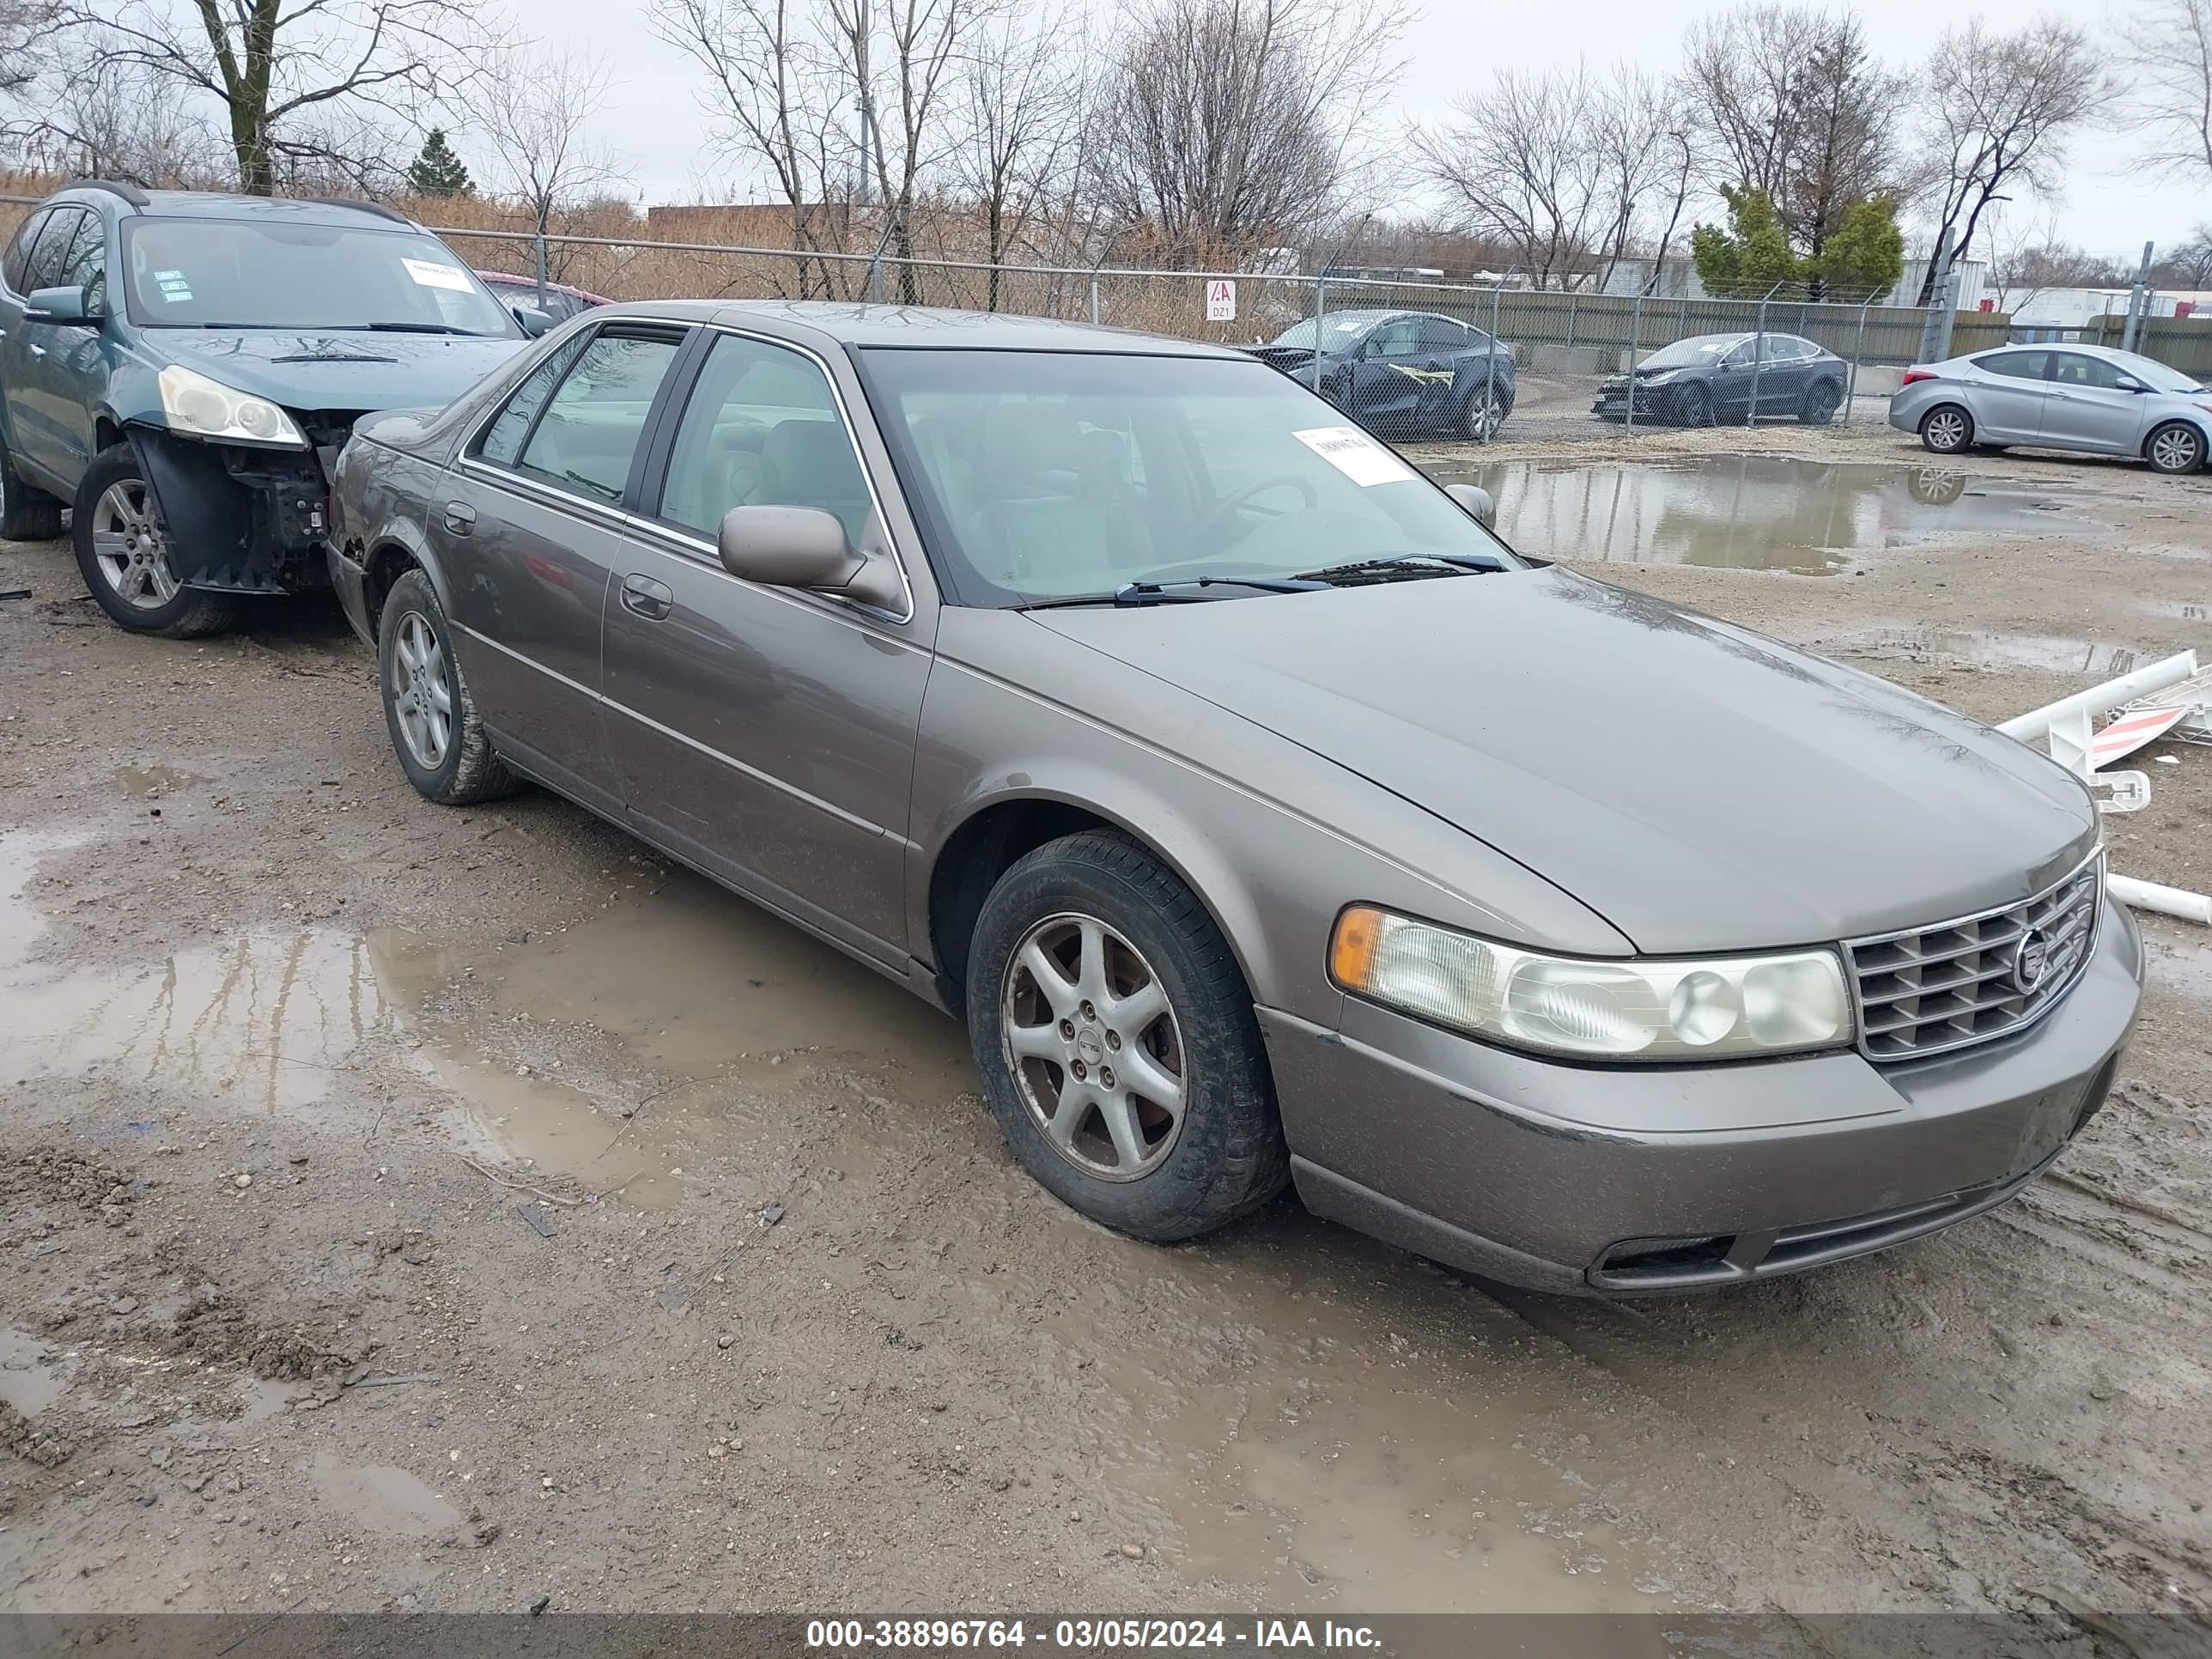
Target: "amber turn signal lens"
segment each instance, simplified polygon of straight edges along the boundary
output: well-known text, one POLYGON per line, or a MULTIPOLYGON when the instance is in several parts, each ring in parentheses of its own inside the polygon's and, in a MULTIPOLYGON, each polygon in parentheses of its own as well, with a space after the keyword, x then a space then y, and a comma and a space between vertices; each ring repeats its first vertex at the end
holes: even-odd
POLYGON ((1368 986, 1375 953, 1381 937, 1384 918, 1380 910, 1356 905, 1342 911, 1334 927, 1330 957, 1333 978, 1342 987, 1359 990, 1368 986))

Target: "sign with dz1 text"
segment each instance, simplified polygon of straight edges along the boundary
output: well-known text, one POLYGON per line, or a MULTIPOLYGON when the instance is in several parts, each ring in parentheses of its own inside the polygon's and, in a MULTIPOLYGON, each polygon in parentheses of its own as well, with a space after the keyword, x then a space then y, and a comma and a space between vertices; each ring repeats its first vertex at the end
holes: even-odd
POLYGON ((1230 279, 1215 278, 1207 280, 1205 295, 1205 313, 1207 322, 1230 322, 1235 320, 1237 313, 1236 283, 1230 279))

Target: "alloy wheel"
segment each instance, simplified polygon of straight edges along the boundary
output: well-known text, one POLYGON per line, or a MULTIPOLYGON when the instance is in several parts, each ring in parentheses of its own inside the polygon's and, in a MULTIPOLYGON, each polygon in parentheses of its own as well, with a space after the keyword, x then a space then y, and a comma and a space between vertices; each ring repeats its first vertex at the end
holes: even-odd
POLYGON ((1949 453, 1963 447, 1967 441, 1968 430, 1966 416, 1956 410, 1940 410, 1929 416, 1924 425, 1923 435, 1929 447, 1941 453, 1949 453))
POLYGON ((174 600, 180 587, 170 568, 143 481, 125 478, 106 489, 94 508, 92 537, 94 561, 112 591, 132 608, 160 610, 174 600))
POLYGON ((434 771, 442 765, 451 744, 453 706, 450 678, 441 643, 428 618, 418 611, 408 611, 400 618, 393 657, 393 703, 403 738, 413 759, 426 770, 434 771))
POLYGON ((2193 471, 2202 458, 2202 441, 2193 429, 2177 425, 2157 434, 2151 442, 2150 458, 2154 466, 2162 471, 2179 473, 2193 471))
POLYGON ((1170 1154, 1181 1132, 1186 1102, 1185 1048, 1175 1009, 1156 970, 1124 935, 1094 916, 1066 912, 1046 918, 1028 930, 1009 958, 1000 993, 1006 1060, 1035 1127, 1060 1157, 1085 1174, 1108 1181, 1130 1181, 1148 1174, 1170 1154))

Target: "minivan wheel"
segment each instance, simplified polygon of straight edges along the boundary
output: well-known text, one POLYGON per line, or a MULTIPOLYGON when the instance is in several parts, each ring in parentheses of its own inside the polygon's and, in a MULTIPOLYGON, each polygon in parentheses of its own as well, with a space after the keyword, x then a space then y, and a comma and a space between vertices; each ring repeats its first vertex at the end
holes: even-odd
POLYGON ((1931 452, 1942 454, 1954 454, 1967 449, 1972 444, 1973 423, 1968 411, 1956 404, 1945 404, 1930 410, 1921 422, 1920 434, 1924 447, 1931 452))
POLYGON ((16 477, 4 446, 0 444, 0 540, 42 541, 58 538, 63 532, 63 505, 58 500, 27 484, 16 477))
POLYGON ((2194 426, 2184 422, 2172 422, 2152 431, 2146 441, 2143 453, 2154 471, 2171 475, 2191 473, 2203 465, 2206 455, 2205 438, 2194 426))
POLYGON ((124 442, 106 448, 93 461, 80 483, 73 509, 72 539, 80 572, 93 599, 111 619, 127 630, 179 640, 222 632, 236 614, 229 597, 185 586, 178 581, 169 563, 161 519, 131 446, 124 442))
POLYGON ((410 569, 393 581, 381 614, 378 632, 380 680, 391 738, 402 769, 419 793, 437 803, 460 806, 512 793, 518 781, 497 757, 449 645, 449 631, 434 590, 421 569, 410 569))
POLYGON ((1287 1182, 1288 1158, 1250 994, 1235 959, 1202 905, 1174 872, 1119 832, 1087 831, 1039 847, 1008 869, 986 900, 975 926, 965 975, 967 1021, 986 1098, 1012 1152, 1034 1178, 1074 1209, 1116 1230, 1157 1243, 1185 1240, 1218 1227, 1263 1205, 1287 1182))

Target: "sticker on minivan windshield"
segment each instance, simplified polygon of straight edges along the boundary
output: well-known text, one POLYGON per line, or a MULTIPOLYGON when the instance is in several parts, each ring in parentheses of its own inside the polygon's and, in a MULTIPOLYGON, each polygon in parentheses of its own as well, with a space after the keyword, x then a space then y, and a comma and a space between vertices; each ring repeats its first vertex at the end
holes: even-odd
POLYGON ((437 263, 403 258, 403 264, 414 281, 420 285, 467 293, 472 291, 472 285, 466 273, 459 268, 437 263))
POLYGON ((1415 475, 1395 454, 1361 430, 1349 425, 1295 431, 1291 434, 1362 488, 1411 479, 1415 475))
POLYGON ((192 297, 188 281, 184 273, 178 270, 156 270, 152 274, 165 302, 189 301, 192 297))

